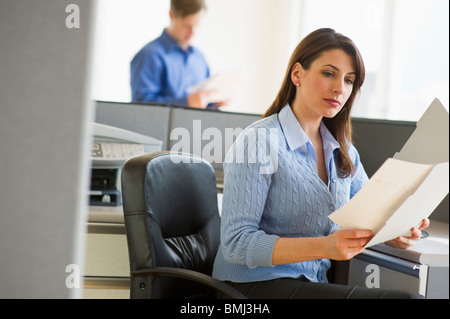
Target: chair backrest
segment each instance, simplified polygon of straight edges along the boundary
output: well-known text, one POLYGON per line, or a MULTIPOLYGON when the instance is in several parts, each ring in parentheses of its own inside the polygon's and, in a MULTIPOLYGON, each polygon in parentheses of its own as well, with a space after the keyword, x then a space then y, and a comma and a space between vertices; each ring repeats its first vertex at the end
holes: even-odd
MULTIPOLYGON (((159 152, 134 157, 125 163, 122 170, 122 191, 125 222, 130 262, 130 271, 140 270, 158 267, 173 267, 189 269, 210 275, 220 239, 220 217, 218 212, 216 183, 214 170, 210 164, 198 157, 192 155, 167 152, 159 152)), ((180 279, 161 277, 150 283, 149 293, 151 298, 181 298, 199 293, 199 286, 180 279)), ((131 278, 131 298, 136 297, 142 283, 131 278)))

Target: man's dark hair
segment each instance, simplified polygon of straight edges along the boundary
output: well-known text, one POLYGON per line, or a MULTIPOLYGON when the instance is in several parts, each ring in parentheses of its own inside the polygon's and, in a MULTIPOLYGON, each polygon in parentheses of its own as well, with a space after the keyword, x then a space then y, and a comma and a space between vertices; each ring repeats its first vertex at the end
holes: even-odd
POLYGON ((192 14, 195 14, 203 10, 206 10, 206 5, 205 0, 171 0, 171 4, 170 9, 175 15, 179 16, 184 17, 188 16, 192 14))

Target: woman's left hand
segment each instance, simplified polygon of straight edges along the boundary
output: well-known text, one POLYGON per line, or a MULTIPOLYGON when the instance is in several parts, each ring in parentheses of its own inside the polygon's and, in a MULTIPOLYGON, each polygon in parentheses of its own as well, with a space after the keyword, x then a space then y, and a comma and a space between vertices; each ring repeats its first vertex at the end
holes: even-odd
POLYGON ((392 247, 402 249, 407 249, 414 246, 418 240, 420 240, 422 233, 421 231, 429 226, 430 222, 428 218, 427 218, 422 221, 422 225, 418 228, 414 226, 411 230, 412 234, 410 237, 400 236, 396 238, 386 242, 385 243, 392 247))

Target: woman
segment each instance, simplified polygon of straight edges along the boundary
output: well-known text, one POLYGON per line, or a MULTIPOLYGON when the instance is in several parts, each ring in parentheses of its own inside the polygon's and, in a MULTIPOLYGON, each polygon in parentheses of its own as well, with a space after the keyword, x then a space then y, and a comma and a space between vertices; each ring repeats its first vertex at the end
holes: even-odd
MULTIPOLYGON (((368 229, 341 230, 327 216, 346 203, 368 180, 358 154, 351 142, 351 130, 350 113, 355 97, 364 81, 365 71, 363 62, 358 50, 351 40, 331 29, 318 29, 303 39, 295 50, 290 60, 284 81, 275 101, 261 119, 244 130, 227 154, 224 164, 225 175, 222 214, 221 242, 214 265, 213 276, 232 285, 251 298, 375 298, 383 296, 390 298, 403 298, 416 297, 409 293, 327 284, 326 273, 330 266, 330 260, 348 260, 362 251, 373 235, 368 229)), ((420 229, 413 229, 413 235, 409 238, 401 237, 390 242, 394 246, 407 248, 420 238, 420 229)), ((428 221, 424 221, 422 228, 427 226, 428 221)))

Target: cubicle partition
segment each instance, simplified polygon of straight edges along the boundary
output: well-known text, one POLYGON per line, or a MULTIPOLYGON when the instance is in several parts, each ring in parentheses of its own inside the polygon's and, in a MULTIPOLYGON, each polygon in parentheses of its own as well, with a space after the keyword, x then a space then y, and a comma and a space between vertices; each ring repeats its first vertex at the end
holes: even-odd
POLYGON ((90 149, 89 123, 93 120, 93 104, 90 98, 91 63, 93 55, 92 37, 95 24, 94 14, 95 2, 88 0, 59 1, 49 0, 32 1, 24 0, 2 1, 0 5, 0 222, 0 299, 29 299, 76 298, 81 296, 80 275, 83 271, 85 248, 85 221, 87 216, 85 188, 88 181, 89 163, 86 155, 90 149))
POLYGON ((379 167, 383 164, 386 159, 394 156, 397 151, 398 153, 416 128, 416 122, 395 121, 375 119, 353 118, 352 122, 353 132, 353 143, 359 152, 363 165, 369 177, 373 175, 379 167))
MULTIPOLYGON (((156 138, 163 141, 163 150, 171 150, 188 152, 201 156, 210 161, 217 173, 220 183, 223 160, 230 145, 230 140, 234 139, 242 129, 261 118, 260 114, 239 113, 205 109, 207 110, 170 105, 139 103, 126 103, 102 101, 97 101, 96 120, 99 123, 115 126, 156 138), (215 147, 211 147, 212 141, 215 147)), ((384 120, 378 119, 352 118, 353 141, 359 153, 365 169, 370 178, 386 159, 394 156, 396 152, 399 152, 416 128, 416 122, 384 120)), ((449 199, 448 195, 433 214, 433 218, 448 222, 449 199)))
POLYGON ((208 160, 219 174, 222 169, 223 159, 230 145, 230 141, 236 138, 239 132, 262 116, 258 114, 250 114, 227 112, 223 112, 219 110, 201 109, 194 109, 180 106, 153 104, 124 103, 97 101, 96 122, 118 127, 156 138, 163 141, 162 149, 181 151, 201 156, 208 160))
POLYGON ((98 101, 96 104, 96 122, 99 123, 113 126, 156 138, 157 139, 163 141, 163 149, 167 149, 170 126, 171 107, 162 105, 136 104, 98 101))
MULTIPOLYGON (((115 126, 156 138, 163 141, 163 150, 173 150, 190 152, 200 156, 209 157, 215 169, 220 170, 223 159, 230 145, 230 140, 235 139, 240 131, 255 121, 261 118, 261 114, 253 114, 226 112, 218 110, 211 110, 195 109, 170 105, 135 103, 125 103, 97 101, 96 121, 100 123, 115 126), (221 148, 213 149, 221 154, 210 154, 211 148, 206 147, 212 143, 221 148)), ((358 150, 367 173, 371 177, 385 160, 399 151, 415 129, 417 124, 413 122, 353 118, 354 142, 358 150)))
POLYGON ((216 110, 206 110, 172 107, 168 145, 168 149, 177 151, 182 150, 201 156, 212 164, 216 171, 222 170, 222 164, 226 153, 240 132, 252 123, 261 118, 261 115, 255 114, 244 114, 227 112, 223 112, 216 110))

